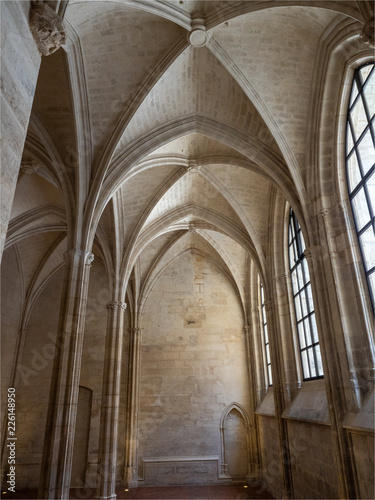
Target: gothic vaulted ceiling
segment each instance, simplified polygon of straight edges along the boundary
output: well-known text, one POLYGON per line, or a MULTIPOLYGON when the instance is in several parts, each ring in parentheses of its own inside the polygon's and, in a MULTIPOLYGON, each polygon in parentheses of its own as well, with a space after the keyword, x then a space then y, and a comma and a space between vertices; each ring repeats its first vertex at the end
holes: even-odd
POLYGON ((269 251, 267 247, 273 202, 276 191, 305 214, 304 199, 314 165, 309 145, 316 113, 315 107, 321 76, 321 61, 333 33, 348 25, 361 27, 369 2, 302 1, 94 0, 69 0, 64 20, 68 38, 65 48, 48 57, 43 57, 7 242, 24 255, 34 246, 38 262, 30 262, 25 286, 36 286, 62 259, 66 231, 71 245, 94 246, 94 253, 105 262, 109 272, 127 282, 133 269, 138 281, 139 293, 147 294, 164 270, 188 249, 210 257, 230 279, 242 298, 246 284, 245 272, 247 257, 254 259, 261 273, 269 251), (45 272, 38 266, 44 258, 45 272), (36 241, 35 234, 46 233, 36 241))

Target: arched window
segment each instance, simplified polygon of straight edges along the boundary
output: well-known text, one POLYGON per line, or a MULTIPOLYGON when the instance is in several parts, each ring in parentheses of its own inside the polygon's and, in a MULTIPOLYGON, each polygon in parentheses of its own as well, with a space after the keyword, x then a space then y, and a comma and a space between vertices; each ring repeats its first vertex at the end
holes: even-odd
POLYGON ((261 308, 262 318, 263 340, 264 338, 265 353, 266 375, 268 381, 268 385, 271 386, 273 385, 271 366, 270 350, 269 343, 268 330, 266 312, 265 305, 264 292, 263 287, 261 282, 260 284, 261 308))
POLYGON ((352 210, 354 219, 373 308, 375 309, 375 137, 374 133, 375 123, 375 63, 369 63, 355 70, 350 98, 347 120, 346 147, 346 159, 347 181, 352 210))
POLYGON ((301 228, 292 209, 291 208, 289 219, 289 259, 294 302, 294 307, 297 325, 300 353, 304 380, 309 380, 323 377, 323 369, 317 329, 308 265, 304 254, 305 248, 305 244, 301 228))

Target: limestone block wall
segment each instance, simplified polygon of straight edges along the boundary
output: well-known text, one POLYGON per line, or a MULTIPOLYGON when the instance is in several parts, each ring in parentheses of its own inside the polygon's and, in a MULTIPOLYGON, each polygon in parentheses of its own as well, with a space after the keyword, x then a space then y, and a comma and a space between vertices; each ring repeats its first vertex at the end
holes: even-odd
POLYGON ((1 114, 2 118, 1 127, 2 144, 1 153, 1 192, 0 259, 2 253, 12 205, 23 148, 36 86, 41 57, 35 44, 29 28, 29 1, 0 1, 1 15, 1 66, 2 70, 1 95, 1 114))
POLYGON ((330 426, 323 425, 294 420, 288 420, 288 435, 290 444, 291 464, 292 478, 295 498, 314 498, 318 499, 322 498, 331 499, 339 498, 338 481, 338 476, 334 453, 330 426))
POLYGON ((18 369, 18 382, 16 386, 16 430, 18 439, 16 445, 17 467, 17 488, 37 488, 39 481, 49 396, 56 342, 55 343, 59 315, 61 295, 64 276, 63 268, 51 279, 39 296, 34 306, 27 324, 22 355, 18 369))
MULTIPOLYGON (((249 414, 249 384, 242 313, 239 302, 231 283, 210 260, 197 253, 188 253, 175 262, 157 283, 146 305, 142 325, 140 389, 140 403, 138 427, 138 472, 141 485, 170 484, 205 484, 231 480, 231 476, 225 474, 220 425, 225 409, 234 401, 249 414)), ((228 469, 232 475, 248 469, 243 460, 249 461, 241 449, 240 463, 228 452, 228 469)), ((231 449, 230 433, 225 437, 227 449, 231 449)))
POLYGON ((275 417, 270 415, 257 415, 261 461, 261 471, 262 477, 268 488, 276 498, 282 498, 283 494, 282 469, 282 465, 280 461, 279 443, 278 434, 277 422, 275 417))
POLYGON ((359 432, 351 432, 351 440, 356 472, 357 472, 357 485, 360 496, 360 498, 368 499, 375 498, 374 457, 375 444, 374 441, 374 436, 370 434, 359 432))

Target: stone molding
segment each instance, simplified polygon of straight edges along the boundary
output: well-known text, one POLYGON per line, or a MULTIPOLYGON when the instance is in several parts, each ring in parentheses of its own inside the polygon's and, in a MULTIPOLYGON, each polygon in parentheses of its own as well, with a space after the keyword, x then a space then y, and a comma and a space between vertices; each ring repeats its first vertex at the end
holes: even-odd
POLYGON ((143 331, 139 328, 134 328, 136 327, 132 328, 131 327, 131 332, 132 332, 134 336, 139 336, 141 335, 141 331, 143 331))
POLYGON ((248 335, 250 331, 250 325, 244 325, 244 327, 243 327, 245 335, 248 335))
POLYGON ((123 302, 117 301, 113 301, 106 304, 106 309, 109 310, 116 310, 120 309, 122 310, 126 310, 127 306, 127 304, 123 302))
POLYGON ((364 25, 360 35, 363 42, 371 48, 375 48, 375 34, 374 17, 373 17, 366 21, 364 25))
POLYGON ((59 15, 55 13, 53 9, 43 2, 39 1, 31 3, 29 21, 30 29, 36 44, 40 53, 45 56, 51 55, 66 43, 66 35, 63 22, 59 15))

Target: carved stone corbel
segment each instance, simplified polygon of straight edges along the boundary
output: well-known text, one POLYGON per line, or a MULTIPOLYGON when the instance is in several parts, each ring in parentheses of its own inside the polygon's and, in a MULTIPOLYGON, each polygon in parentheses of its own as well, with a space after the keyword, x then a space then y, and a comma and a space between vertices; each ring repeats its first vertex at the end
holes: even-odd
POLYGON ((43 2, 38 1, 31 3, 29 22, 31 32, 40 53, 45 56, 51 55, 60 48, 60 46, 66 44, 66 35, 63 22, 59 15, 55 13, 53 9, 43 2))
POLYGON ((360 35, 364 43, 370 47, 371 48, 375 48, 375 33, 374 18, 372 18, 365 22, 365 23, 362 30, 360 35))
POLYGON ((127 304, 119 301, 113 301, 111 302, 106 304, 106 309, 117 310, 117 309, 126 310, 127 304))

